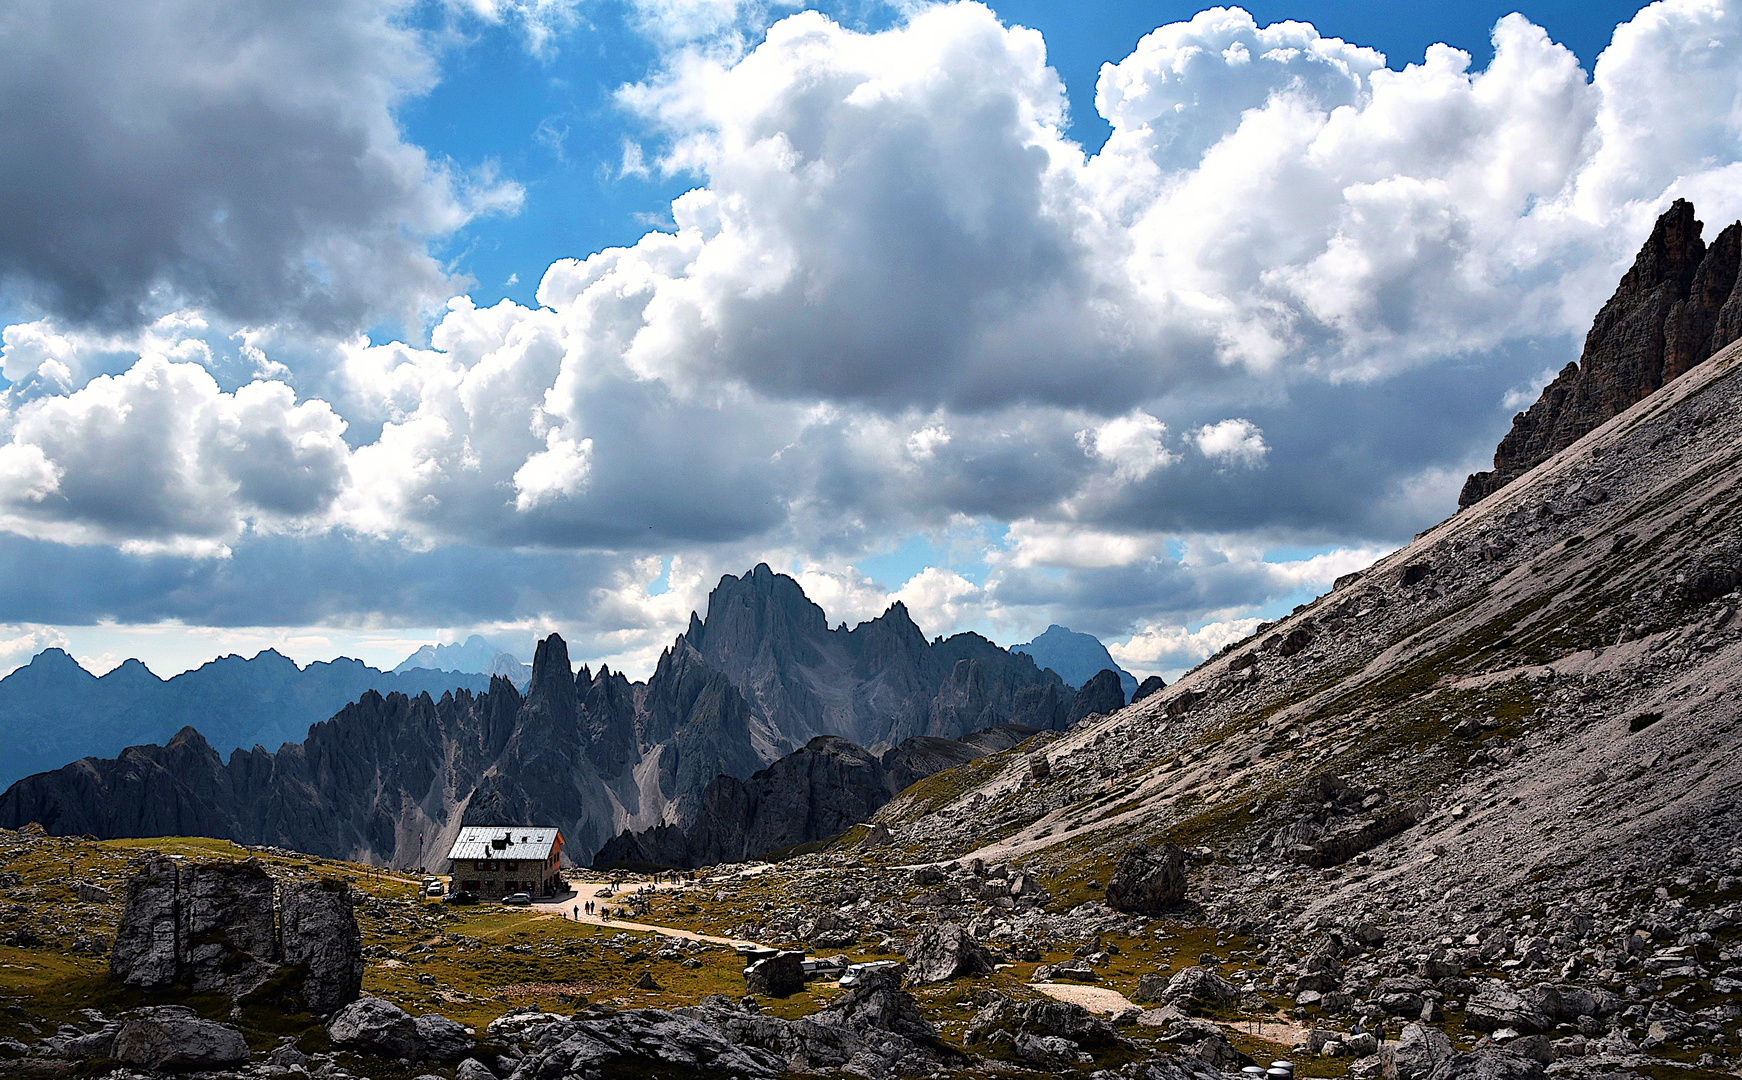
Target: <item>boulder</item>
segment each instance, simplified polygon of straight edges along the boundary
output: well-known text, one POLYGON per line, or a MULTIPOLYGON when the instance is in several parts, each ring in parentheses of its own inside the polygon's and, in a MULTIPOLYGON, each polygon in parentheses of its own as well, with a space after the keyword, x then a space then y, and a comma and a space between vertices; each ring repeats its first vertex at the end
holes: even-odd
POLYGON ((1149 973, 1142 976, 1135 991, 1131 994, 1131 1000, 1141 1003, 1155 1003, 1161 1001, 1169 983, 1169 977, 1161 973, 1149 973))
POLYGON ((468 1057, 474 1051, 474 1043, 464 1026, 449 1018, 436 1014, 424 1014, 415 1018, 414 1023, 417 1037, 420 1044, 419 1056, 426 1060, 449 1063, 468 1057))
POLYGON ((1156 848, 1141 845, 1133 848, 1121 858, 1106 889, 1106 904, 1116 910, 1135 913, 1157 914, 1179 903, 1186 894, 1185 852, 1176 845, 1169 843, 1156 848))
POLYGON ((180 955, 180 976, 195 992, 218 991, 237 998, 259 987, 276 972, 279 952, 274 916, 274 882, 261 862, 252 858, 242 862, 214 861, 189 864, 180 869, 177 932, 180 955))
POLYGON ((475 1058, 465 1058, 455 1069, 454 1080, 498 1080, 494 1073, 482 1062, 475 1058))
POLYGON ((908 967, 905 981, 908 987, 943 982, 961 976, 987 974, 995 969, 995 958, 964 928, 955 922, 946 922, 935 926, 928 927, 918 935, 906 955, 908 967))
POLYGON ((248 1047, 241 1031, 236 1027, 202 1018, 191 1009, 179 1006, 158 1006, 138 1009, 126 1015, 114 1040, 112 1054, 115 1059, 127 1064, 151 1070, 207 1070, 240 1064, 248 1060, 248 1047))
POLYGON ((774 956, 757 961, 747 968, 745 974, 747 992, 752 995, 785 998, 802 991, 805 985, 802 954, 795 952, 782 952, 774 956))
POLYGON ((154 858, 137 861, 124 889, 124 909, 110 956, 110 975, 125 985, 144 988, 163 988, 175 983, 178 972, 177 925, 178 861, 167 858, 154 858))
POLYGON ((1438 1029, 1418 1023, 1411 1023, 1404 1026, 1396 1042, 1385 1047, 1390 1063, 1386 1075, 1395 1075, 1396 1080, 1426 1080, 1445 1061, 1454 1055, 1455 1049, 1449 1037, 1438 1029))
POLYGON ((328 1015, 359 998, 364 966, 361 950, 361 933, 354 914, 353 898, 347 886, 338 880, 324 879, 287 883, 280 892, 281 955, 284 963, 302 967, 302 999, 307 1010, 317 1015, 328 1015))
POLYGON ((922 1014, 914 998, 902 988, 902 971, 899 966, 865 969, 851 990, 813 1018, 818 1022, 858 1032, 888 1032, 916 1042, 924 1042, 936 1037, 936 1029, 922 1014))
POLYGON ((328 1033, 333 1045, 337 1048, 381 1056, 414 1059, 421 1056, 422 1048, 417 1022, 408 1014, 396 1006, 380 998, 367 997, 359 999, 342 1009, 328 1024, 328 1033))
POLYGON ((1169 981, 1159 1000, 1164 1003, 1177 1005, 1190 1011, 1232 1003, 1239 999, 1239 990, 1231 983, 1202 966, 1191 966, 1177 973, 1169 981))
POLYGON ((1522 995, 1497 982, 1491 982, 1477 990, 1470 998, 1466 1006, 1465 1022, 1470 1028, 1481 1031, 1493 1031, 1503 1028, 1512 1028, 1523 1034, 1538 1034, 1552 1029, 1555 1021, 1537 1005, 1522 995))

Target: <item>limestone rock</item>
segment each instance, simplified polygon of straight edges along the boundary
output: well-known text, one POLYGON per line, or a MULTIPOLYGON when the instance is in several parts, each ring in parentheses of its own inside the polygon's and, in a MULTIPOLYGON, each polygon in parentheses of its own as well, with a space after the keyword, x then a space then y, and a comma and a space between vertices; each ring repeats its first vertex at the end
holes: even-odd
POLYGON ((1200 966, 1191 966, 1180 971, 1170 979, 1159 1000, 1164 1003, 1178 1005, 1189 1010, 1224 1005, 1239 1000, 1239 990, 1234 985, 1208 969, 1200 966))
POLYGON ((415 1018, 414 1025, 419 1047, 418 1056, 426 1060, 441 1062, 453 1062, 466 1057, 474 1051, 473 1039, 462 1025, 453 1020, 438 1014, 424 1014, 415 1018))
POLYGON ((400 1008, 380 998, 366 997, 358 1000, 343 1008, 326 1026, 334 1047, 381 1056, 415 1059, 421 1055, 422 1046, 417 1022, 400 1008))
POLYGON ((1632 266, 1595 319, 1578 363, 1567 365, 1528 410, 1517 415, 1495 452, 1493 471, 1471 474, 1459 496, 1460 507, 1473 505, 1742 336, 1742 303, 1734 291, 1742 222, 1725 229, 1708 250, 1701 238, 1702 226, 1691 203, 1678 199, 1659 219, 1632 266))
POLYGON ((239 863, 211 861, 183 866, 179 888, 177 932, 180 955, 180 974, 195 992, 217 990, 235 997, 250 992, 266 981, 276 969, 279 953, 274 916, 274 883, 262 863, 252 859, 239 863))
POLYGON ((127 1064, 154 1070, 205 1070, 240 1064, 248 1059, 248 1048, 242 1032, 233 1026, 201 1018, 191 1009, 179 1006, 158 1006, 138 1009, 127 1015, 115 1037, 112 1052, 115 1059, 127 1064))
POLYGON ((906 953, 907 964, 906 985, 915 986, 944 982, 957 977, 990 973, 995 967, 995 959, 965 928, 953 921, 925 928, 906 953))
POLYGON ((126 985, 143 988, 162 988, 174 983, 178 975, 177 910, 179 863, 169 857, 137 861, 124 889, 125 907, 110 956, 110 975, 126 985))
POLYGON ((747 992, 753 995, 784 998, 803 991, 804 986, 803 955, 796 952, 781 952, 774 956, 757 961, 748 967, 745 974, 747 992))
POLYGON ((1141 845, 1133 848, 1121 858, 1106 889, 1107 906, 1120 911, 1148 914, 1160 913, 1184 899, 1186 890, 1185 852, 1176 845, 1169 843, 1156 848, 1141 845))
POLYGON ((288 882, 280 892, 280 933, 282 962, 303 968, 302 997, 306 1009, 318 1015, 326 1015, 358 999, 364 967, 361 951, 361 933, 355 918, 351 893, 344 883, 331 880, 288 882))

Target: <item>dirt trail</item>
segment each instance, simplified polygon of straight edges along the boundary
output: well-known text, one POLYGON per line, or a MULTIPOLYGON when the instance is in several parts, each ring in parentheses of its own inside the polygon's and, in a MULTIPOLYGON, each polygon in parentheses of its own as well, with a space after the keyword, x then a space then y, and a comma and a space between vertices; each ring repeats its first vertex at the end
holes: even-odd
MULTIPOLYGON (((600 888, 606 887, 611 883, 603 881, 572 881, 571 885, 576 891, 565 897, 532 903, 532 910, 573 921, 630 931, 655 933, 669 937, 737 947, 744 946, 766 947, 757 942, 703 934, 679 928, 650 924, 619 918, 606 919, 596 912, 590 914, 584 910, 588 901, 600 906, 616 903, 620 898, 643 890, 647 885, 640 883, 619 889, 609 899, 592 895, 600 888)), ((653 891, 677 891, 690 887, 686 884, 663 883, 652 887, 653 891)))

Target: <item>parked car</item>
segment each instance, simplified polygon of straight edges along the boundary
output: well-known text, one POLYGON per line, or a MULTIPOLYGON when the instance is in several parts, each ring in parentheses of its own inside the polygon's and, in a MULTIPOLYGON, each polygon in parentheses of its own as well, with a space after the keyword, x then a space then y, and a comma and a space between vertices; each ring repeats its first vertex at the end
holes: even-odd
POLYGON ((443 898, 443 902, 450 904, 459 905, 475 904, 479 902, 479 897, 477 893, 465 890, 456 890, 449 893, 443 898))
POLYGON ((424 886, 424 895, 431 897, 440 897, 444 895, 445 889, 443 885, 439 881, 429 883, 424 886))
POLYGON ((502 904, 516 906, 529 906, 532 902, 532 898, 529 893, 521 892, 509 894, 504 896, 501 901, 502 904))

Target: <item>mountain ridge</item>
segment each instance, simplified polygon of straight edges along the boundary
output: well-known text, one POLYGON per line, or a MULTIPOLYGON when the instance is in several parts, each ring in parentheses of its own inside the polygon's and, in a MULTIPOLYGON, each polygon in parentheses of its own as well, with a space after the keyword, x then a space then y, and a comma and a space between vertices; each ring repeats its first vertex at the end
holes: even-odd
POLYGON ((485 692, 364 694, 277 751, 235 749, 227 760, 198 732, 181 731, 165 745, 131 746, 114 759, 89 758, 21 780, 0 796, 0 821, 38 821, 51 831, 122 837, 172 829, 399 865, 419 865, 463 824, 555 819, 579 855, 624 830, 690 824, 716 776, 747 777, 822 733, 873 746, 922 735, 950 739, 1009 722, 1036 729, 1064 727, 1073 699, 1058 677, 972 633, 927 641, 901 605, 850 630, 832 630, 795 581, 760 564, 742 577, 725 575, 710 597, 707 619, 696 617, 662 654, 649 681, 634 683, 608 668, 571 670, 566 643, 554 634, 539 643, 524 696, 506 677, 494 676, 485 692))
POLYGON ((100 676, 90 673, 63 649, 49 648, 0 680, 0 734, 11 751, 0 764, 0 784, 8 784, 27 774, 93 754, 116 753, 130 745, 164 741, 189 724, 198 724, 213 744, 223 750, 279 745, 302 736, 311 724, 327 718, 368 689, 415 693, 487 687, 486 676, 419 670, 395 675, 346 656, 301 666, 270 647, 250 658, 228 653, 170 678, 161 678, 133 657, 100 676))

